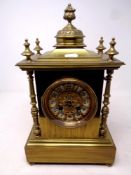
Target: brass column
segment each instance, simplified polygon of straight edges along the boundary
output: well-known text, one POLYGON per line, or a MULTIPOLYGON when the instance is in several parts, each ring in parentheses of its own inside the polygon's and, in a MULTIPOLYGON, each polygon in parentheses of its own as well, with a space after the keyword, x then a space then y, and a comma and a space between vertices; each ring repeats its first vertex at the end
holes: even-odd
POLYGON ((106 82, 105 90, 104 95, 103 106, 101 112, 102 114, 101 115, 102 119, 101 117, 100 131, 99 133, 101 137, 104 137, 106 133, 106 129, 107 129, 106 123, 109 112, 109 106, 108 108, 110 95, 111 82, 113 71, 114 70, 107 70, 107 74, 105 78, 106 82))
POLYGON ((34 129, 33 127, 34 135, 37 137, 39 137, 41 134, 38 118, 38 109, 36 105, 36 97, 34 88, 33 77, 33 71, 27 71, 28 79, 29 79, 29 83, 30 97, 32 107, 31 108, 31 112, 33 119, 34 129))

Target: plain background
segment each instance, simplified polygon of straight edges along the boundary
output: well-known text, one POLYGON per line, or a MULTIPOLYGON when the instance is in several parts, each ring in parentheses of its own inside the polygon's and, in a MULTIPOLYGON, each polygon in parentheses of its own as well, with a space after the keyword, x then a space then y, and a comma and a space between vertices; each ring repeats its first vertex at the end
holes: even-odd
POLYGON ((99 175, 114 175, 118 174, 121 175, 130 174, 131 168, 130 166, 131 162, 131 140, 130 136, 131 132, 131 118, 130 114, 131 104, 130 100, 131 96, 131 69, 131 20, 131 0, 125 0, 69 0, 71 1, 63 0, 24 0, 20 1, 16 0, 0 0, 0 174, 5 175, 13 175, 17 174, 22 175, 44 175, 69 174, 82 175, 86 174, 99 175), (32 50, 35 46, 35 39, 38 37, 44 50, 43 52, 53 49, 52 47, 55 43, 55 36, 58 30, 62 29, 66 25, 66 21, 62 20, 64 10, 68 3, 72 3, 72 6, 77 9, 76 14, 76 19, 73 23, 77 28, 81 29, 86 37, 85 42, 89 50, 95 50, 98 44, 99 39, 102 35, 105 41, 104 45, 108 48, 112 37, 115 37, 117 43, 116 48, 119 52, 118 58, 125 62, 126 66, 123 67, 115 72, 113 76, 111 96, 110 113, 108 120, 108 124, 117 148, 116 160, 112 167, 89 165, 29 165, 26 161, 24 151, 24 145, 28 136, 32 123, 30 112, 30 107, 28 95, 28 84, 26 74, 13 65, 24 58, 20 55, 24 49, 23 44, 25 38, 28 38, 31 45, 32 50))

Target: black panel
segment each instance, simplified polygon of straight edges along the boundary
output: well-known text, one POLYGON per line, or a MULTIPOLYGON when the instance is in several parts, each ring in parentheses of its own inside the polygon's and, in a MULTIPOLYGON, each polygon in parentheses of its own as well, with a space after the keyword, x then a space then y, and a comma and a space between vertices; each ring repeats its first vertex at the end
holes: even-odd
POLYGON ((42 116, 41 101, 41 97, 48 86, 52 84, 55 81, 62 78, 67 77, 71 77, 79 79, 83 81, 84 81, 90 85, 96 94, 96 95, 98 99, 98 109, 96 115, 99 116, 100 114, 101 104, 102 92, 103 82, 104 70, 64 70, 58 71, 54 70, 56 71, 37 71, 35 72, 36 84, 37 93, 38 101, 39 111, 42 116))

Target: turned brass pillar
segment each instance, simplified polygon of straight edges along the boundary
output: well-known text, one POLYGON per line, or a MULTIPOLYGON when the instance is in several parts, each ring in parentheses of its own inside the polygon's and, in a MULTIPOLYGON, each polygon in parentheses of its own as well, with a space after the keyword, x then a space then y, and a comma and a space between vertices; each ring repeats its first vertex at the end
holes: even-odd
POLYGON ((30 98, 32 107, 31 108, 31 112, 33 119, 34 128, 33 132, 34 130, 34 134, 37 138, 38 137, 42 134, 41 133, 38 119, 38 109, 36 105, 36 97, 34 88, 33 77, 33 71, 27 71, 27 72, 29 83, 30 98))
POLYGON ((113 71, 114 70, 108 70, 107 68, 107 74, 105 78, 104 78, 106 81, 106 83, 104 95, 103 106, 101 112, 101 119, 100 132, 100 136, 103 137, 105 136, 107 127, 106 124, 107 119, 109 112, 109 105, 108 107, 109 103, 110 93, 111 86, 111 82, 113 71))

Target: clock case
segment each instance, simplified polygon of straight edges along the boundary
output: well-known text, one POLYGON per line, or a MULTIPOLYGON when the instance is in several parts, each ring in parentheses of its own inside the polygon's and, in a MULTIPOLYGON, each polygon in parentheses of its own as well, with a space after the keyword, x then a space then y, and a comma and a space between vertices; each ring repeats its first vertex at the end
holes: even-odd
POLYGON ((57 42, 54 50, 42 54, 40 53, 41 47, 37 38, 35 50, 38 52, 34 55, 29 48, 29 44, 27 40, 25 42, 25 50, 22 54, 27 58, 17 64, 22 70, 27 72, 29 82, 31 105, 31 112, 33 119, 33 126, 25 147, 26 158, 29 163, 78 163, 101 164, 106 164, 111 165, 114 161, 116 150, 116 148, 107 126, 107 119, 109 112, 109 104, 111 80, 113 72, 125 63, 115 58, 114 57, 116 51, 113 45, 110 43, 111 46, 106 55, 103 52, 104 48, 102 39, 100 40, 100 44, 97 49, 98 53, 92 51, 86 50, 83 41, 84 36, 82 32, 74 27, 71 22, 74 18, 75 8, 74 10, 70 4, 65 11, 64 18, 68 20, 66 27, 59 31, 56 36, 57 42), (89 85, 92 88, 96 95, 98 100, 98 106, 97 111, 93 119, 89 120, 85 125, 74 128, 69 128, 58 126, 46 117, 42 110, 41 98, 46 89, 54 82, 57 80, 66 77, 72 77, 83 81, 89 85), (70 12, 70 17, 66 14, 70 12), (38 107, 36 106, 38 101, 38 107))

